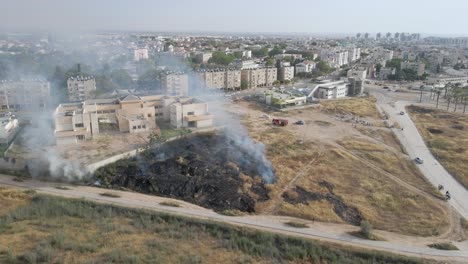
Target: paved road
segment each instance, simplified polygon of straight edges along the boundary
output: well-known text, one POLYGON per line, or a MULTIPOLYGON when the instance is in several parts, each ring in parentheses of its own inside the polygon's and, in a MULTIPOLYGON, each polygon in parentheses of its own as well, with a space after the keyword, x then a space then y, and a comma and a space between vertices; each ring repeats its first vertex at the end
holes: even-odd
POLYGON ((394 132, 412 159, 419 157, 423 159, 425 163, 417 165, 420 170, 430 183, 436 187, 440 184, 444 186, 443 194, 447 189, 451 193, 452 199, 448 202, 466 219, 468 219, 468 192, 453 176, 449 174, 435 158, 430 151, 416 127, 408 114, 402 115, 398 114, 402 111, 406 113, 405 106, 418 103, 419 97, 415 98, 414 100, 396 101, 397 99, 392 92, 381 91, 377 88, 368 90, 377 98, 377 105, 388 114, 391 122, 396 121, 404 129, 402 131, 396 128, 394 132))
MULTIPOLYGON (((418 243, 410 240, 412 239, 393 241, 373 241, 357 238, 347 234, 345 231, 356 230, 356 227, 352 227, 342 228, 346 225, 339 225, 327 224, 328 228, 320 228, 320 224, 309 222, 310 227, 301 229, 286 226, 284 223, 291 220, 296 221, 307 222, 305 221, 288 217, 253 215, 238 217, 231 217, 218 214, 210 210, 180 201, 181 207, 168 207, 160 205, 160 202, 168 199, 160 197, 152 196, 130 192, 116 191, 112 190, 111 192, 118 193, 122 197, 118 198, 112 198, 98 195, 103 192, 110 192, 111 191, 93 187, 79 186, 68 186, 70 190, 61 190, 54 187, 63 184, 57 184, 32 180, 21 182, 13 181, 14 177, 5 175, 0 175, 0 185, 22 188, 34 189, 41 193, 65 197, 85 199, 97 202, 135 208, 139 208, 197 218, 204 219, 247 227, 272 232, 330 242, 367 249, 385 251, 404 255, 436 259, 446 261, 450 261, 450 263, 468 263, 468 250, 452 251, 447 251, 432 249, 424 245, 427 243, 426 238, 414 238, 418 243)), ((467 247, 467 242, 463 242, 456 245, 462 249, 467 247)))

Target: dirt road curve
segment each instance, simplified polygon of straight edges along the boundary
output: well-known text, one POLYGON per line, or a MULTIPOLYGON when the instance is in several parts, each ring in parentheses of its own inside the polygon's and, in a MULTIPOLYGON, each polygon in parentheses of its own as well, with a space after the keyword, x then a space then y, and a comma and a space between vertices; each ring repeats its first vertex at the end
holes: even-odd
MULTIPOLYGON (((21 188, 33 189, 41 193, 72 198, 79 198, 97 202, 127 207, 144 209, 175 214, 184 216, 210 220, 272 232, 342 244, 356 247, 390 252, 404 255, 428 258, 446 261, 464 263, 468 263, 468 242, 455 243, 462 250, 458 251, 445 251, 428 248, 424 245, 433 242, 423 238, 407 237, 393 234, 388 241, 372 241, 361 239, 349 235, 346 233, 357 228, 349 226, 309 222, 309 228, 300 229, 287 226, 283 223, 294 218, 259 215, 253 215, 238 217, 230 217, 218 214, 210 210, 177 200, 181 207, 168 207, 160 205, 160 201, 169 200, 161 197, 152 196, 130 192, 116 191, 111 191, 93 187, 77 186, 67 186, 70 190, 61 190, 56 188, 59 184, 30 180, 22 182, 16 182, 12 176, 0 175, 0 185, 21 188), (105 197, 99 194, 105 192, 112 192, 117 193, 122 197, 118 198, 105 197)), ((302 220, 296 219, 295 220, 305 222, 302 220)))
POLYGON ((389 115, 390 123, 397 122, 404 130, 395 129, 395 133, 402 144, 406 149, 409 155, 412 159, 419 157, 424 160, 424 164, 418 164, 419 169, 432 185, 436 187, 440 184, 444 186, 443 194, 446 190, 450 191, 452 198, 449 202, 464 218, 468 219, 468 191, 451 175, 446 171, 443 167, 434 157, 428 148, 408 114, 400 115, 401 110, 406 113, 405 106, 418 103, 414 101, 400 101, 394 102, 385 94, 390 92, 384 92, 377 90, 370 90, 373 95, 377 98, 377 105, 389 115))

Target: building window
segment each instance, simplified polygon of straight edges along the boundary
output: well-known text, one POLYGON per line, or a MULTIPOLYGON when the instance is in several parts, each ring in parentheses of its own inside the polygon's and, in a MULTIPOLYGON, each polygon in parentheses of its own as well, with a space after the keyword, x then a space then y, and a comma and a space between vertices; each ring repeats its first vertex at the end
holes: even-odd
POLYGON ((85 137, 84 135, 77 135, 76 138, 77 140, 82 141, 86 138, 85 137))
POLYGON ((138 129, 141 129, 141 125, 140 126, 139 124, 138 129))
POLYGON ((187 112, 187 115, 194 115, 194 111, 190 112, 187 112))
POLYGON ((135 126, 133 126, 133 130, 136 130, 138 128, 135 126))
POLYGON ((153 115, 149 114, 148 113, 148 117, 151 117, 153 115))
POLYGON ((75 127, 79 127, 80 128, 84 127, 84 124, 82 123, 79 123, 75 124, 75 127))
POLYGON ((142 128, 145 129, 146 129, 146 125, 143 125, 142 128))

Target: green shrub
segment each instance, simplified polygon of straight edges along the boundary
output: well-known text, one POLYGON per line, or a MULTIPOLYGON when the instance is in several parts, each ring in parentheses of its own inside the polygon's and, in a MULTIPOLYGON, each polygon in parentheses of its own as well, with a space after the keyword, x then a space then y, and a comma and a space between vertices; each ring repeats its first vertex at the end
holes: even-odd
POLYGON ((459 250, 456 246, 451 243, 436 243, 428 245, 429 247, 434 248, 441 250, 459 250))

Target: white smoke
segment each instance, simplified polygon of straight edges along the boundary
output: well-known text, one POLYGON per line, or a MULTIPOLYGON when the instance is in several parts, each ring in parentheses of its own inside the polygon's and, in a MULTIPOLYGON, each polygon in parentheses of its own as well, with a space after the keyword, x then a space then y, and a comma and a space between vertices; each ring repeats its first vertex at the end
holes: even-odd
POLYGON ((22 144, 30 153, 31 159, 27 163, 30 174, 34 177, 45 176, 52 177, 56 179, 71 180, 79 180, 85 175, 79 163, 75 163, 72 159, 65 159, 51 146, 55 145, 53 117, 52 112, 43 112, 41 113, 35 113, 31 118, 31 124, 27 125, 22 132, 21 137, 22 144))

